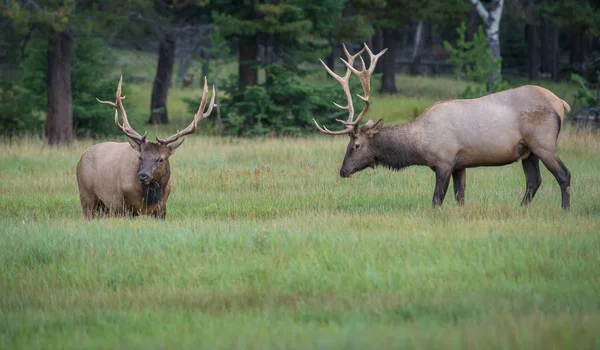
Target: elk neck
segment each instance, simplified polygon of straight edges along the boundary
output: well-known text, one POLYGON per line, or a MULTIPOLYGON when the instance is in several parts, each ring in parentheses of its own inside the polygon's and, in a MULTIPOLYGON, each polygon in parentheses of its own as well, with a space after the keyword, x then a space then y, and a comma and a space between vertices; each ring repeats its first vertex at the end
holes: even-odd
POLYGON ((377 152, 376 161, 377 165, 387 167, 393 170, 400 170, 407 167, 415 165, 425 165, 426 163, 419 151, 418 139, 418 134, 415 123, 411 121, 401 125, 385 126, 373 137, 374 148, 377 152))
POLYGON ((168 165, 166 170, 162 177, 158 181, 154 181, 147 184, 141 184, 143 200, 146 205, 153 205, 158 204, 163 197, 164 193, 170 177, 170 169, 168 165))

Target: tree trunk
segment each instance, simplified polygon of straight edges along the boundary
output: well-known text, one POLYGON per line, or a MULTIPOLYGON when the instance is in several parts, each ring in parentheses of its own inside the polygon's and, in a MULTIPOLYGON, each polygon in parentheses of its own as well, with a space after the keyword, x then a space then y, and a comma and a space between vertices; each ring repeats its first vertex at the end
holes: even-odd
MULTIPOLYGON (((488 45, 493 60, 497 61, 501 58, 499 37, 500 25, 503 10, 504 0, 493 0, 490 11, 486 10, 480 0, 471 0, 471 2, 475 7, 481 18, 484 23, 488 45)), ((501 81, 501 67, 498 67, 497 71, 488 75, 488 92, 492 86, 501 81)))
MULTIPOLYGON (((216 113, 216 117, 218 125, 218 136, 221 137, 223 132, 223 124, 221 116, 221 112, 220 108, 221 104, 219 103, 219 99, 218 94, 215 95, 216 113)), ((214 82, 215 90, 217 87, 216 82, 215 84, 214 82)))
POLYGON ((239 66, 238 74, 239 84, 242 86, 253 86, 258 84, 258 70, 256 66, 257 62, 256 63, 259 49, 258 40, 258 36, 241 36, 238 40, 238 60, 239 66))
POLYGON ((420 64, 422 53, 422 49, 424 45, 423 41, 424 42, 426 27, 423 20, 420 20, 417 26, 413 43, 413 49, 410 68, 410 75, 416 75, 420 73, 420 64))
POLYGON ((525 26, 526 38, 527 36, 528 58, 528 71, 529 81, 539 79, 539 75, 540 57, 538 49, 539 35, 538 25, 534 24, 528 24, 525 26))
POLYGON ((190 63, 192 59, 192 56, 188 53, 184 53, 180 55, 179 60, 179 65, 177 75, 177 80, 178 86, 182 86, 183 85, 183 81, 189 68, 190 63))
POLYGON ((559 75, 559 57, 560 53, 559 42, 559 30, 554 24, 552 27, 552 62, 551 71, 552 77, 554 81, 558 81, 559 75))
POLYGON ((168 124, 168 119, 167 107, 166 105, 168 92, 171 82, 175 56, 175 41, 171 34, 166 34, 159 44, 159 56, 156 76, 153 85, 151 97, 151 115, 148 121, 148 124, 168 124))
MULTIPOLYGON (((382 51, 384 48, 383 32, 379 29, 376 29, 375 33, 372 38, 372 50, 374 53, 378 53, 382 51)), ((376 66, 374 72, 375 74, 380 73, 382 72, 382 68, 381 64, 376 66)), ((386 54, 383 55, 387 55, 387 52, 386 54)))
POLYGON ((571 39, 571 47, 569 60, 570 64, 574 66, 578 66, 582 64, 584 59, 583 50, 583 44, 585 33, 584 28, 580 25, 575 25, 570 29, 571 39))
POLYGON ((200 84, 203 84, 204 77, 208 77, 209 73, 209 65, 207 61, 203 61, 201 65, 201 75, 200 80, 202 83, 200 84))
POLYGON ((478 16, 477 9, 473 8, 469 11, 468 15, 466 36, 466 40, 470 42, 473 41, 475 33, 478 31, 478 27, 480 23, 478 16))
POLYGON ((69 34, 65 32, 57 32, 49 38, 48 47, 47 97, 47 117, 45 127, 45 134, 48 145, 70 144, 73 140, 73 120, 72 97, 71 74, 72 40, 69 34))
POLYGON ((397 93, 395 81, 396 65, 397 39, 397 34, 396 29, 383 29, 383 35, 384 47, 388 47, 388 51, 382 56, 382 73, 381 93, 393 94, 397 93))
MULTIPOLYGON (((325 62, 328 67, 333 71, 335 71, 335 63, 338 50, 336 50, 335 44, 332 43, 330 44, 331 48, 331 53, 326 57, 325 62)), ((333 78, 326 70, 322 73, 329 79, 333 79, 333 78)), ((346 59, 345 55, 343 59, 346 59)))
POLYGON ((541 55, 540 70, 545 75, 551 72, 551 64, 552 66, 551 59, 551 33, 550 24, 543 20, 542 25, 541 55))

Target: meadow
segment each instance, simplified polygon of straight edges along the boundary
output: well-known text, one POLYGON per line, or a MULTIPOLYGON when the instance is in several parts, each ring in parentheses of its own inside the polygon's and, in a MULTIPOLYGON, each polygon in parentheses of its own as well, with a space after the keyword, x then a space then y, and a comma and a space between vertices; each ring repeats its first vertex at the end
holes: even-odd
MULTIPOLYGON (((49 149, 38 139, 4 142, 0 154, 0 349, 102 348, 151 349, 175 348, 244 349, 316 348, 327 349, 402 348, 525 349, 600 349, 600 162, 600 136, 575 132, 566 125, 559 139, 559 153, 572 174, 572 208, 567 214, 560 209, 560 190, 553 176, 542 166, 543 184, 529 208, 519 206, 526 186, 521 164, 467 170, 466 206, 457 206, 450 191, 441 209, 430 206, 435 174, 422 166, 396 172, 385 169, 366 170, 346 180, 338 176, 348 137, 318 135, 300 138, 241 139, 211 136, 209 131, 189 136, 170 161, 175 183, 164 222, 150 218, 83 220, 74 169, 81 153, 97 140, 80 140, 69 148, 49 149)), ((412 89, 403 96, 375 97, 369 116, 394 124, 409 119, 415 106, 425 106, 454 93, 453 79, 399 77, 399 82, 412 89)), ((200 93, 196 90, 174 90, 168 101, 173 124, 167 127, 135 126, 142 132, 148 128, 150 138, 164 135, 189 123, 191 115, 179 98, 200 93)), ((132 85, 125 104, 131 119, 148 105, 149 86, 132 85)))

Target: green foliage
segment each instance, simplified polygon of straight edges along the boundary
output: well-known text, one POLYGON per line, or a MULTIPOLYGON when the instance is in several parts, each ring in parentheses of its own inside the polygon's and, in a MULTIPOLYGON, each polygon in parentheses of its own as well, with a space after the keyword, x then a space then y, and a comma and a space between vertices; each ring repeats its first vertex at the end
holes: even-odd
POLYGON ((453 65, 454 72, 459 80, 464 76, 466 80, 473 82, 478 83, 477 87, 468 86, 459 96, 462 98, 472 98, 503 90, 508 87, 508 83, 497 78, 492 85, 488 83, 488 77, 498 71, 501 66, 501 59, 495 61, 492 57, 491 52, 487 44, 487 38, 481 25, 478 27, 478 31, 474 34, 472 41, 467 41, 466 36, 466 25, 463 21, 457 29, 458 38, 454 46, 447 41, 444 41, 444 47, 450 54, 449 62, 453 65))
MULTIPOLYGON (((81 38, 74 46, 74 55, 71 73, 72 82, 73 118, 76 135, 96 137, 116 133, 113 118, 107 118, 107 107, 97 102, 96 97, 111 96, 114 89, 114 82, 109 81, 105 78, 106 64, 111 58, 102 40, 81 38)), ((3 97, 0 101, 0 108, 3 112, 0 116, 0 134, 7 135, 40 134, 46 109, 47 93, 46 95, 47 41, 35 40, 30 43, 27 57, 20 66, 18 78, 12 81, 3 81, 1 87, 3 97)))
POLYGON ((96 98, 105 99, 114 95, 115 81, 107 79, 106 75, 107 63, 114 58, 104 48, 104 42, 100 39, 85 39, 79 41, 75 48, 72 72, 73 113, 74 127, 77 136, 88 136, 95 137, 119 133, 114 124, 114 119, 107 116, 112 116, 110 108, 97 102, 96 98))
POLYGON ((564 0, 559 2, 555 1, 542 1, 536 4, 536 10, 539 15, 560 27, 569 27, 575 25, 579 25, 585 27, 589 36, 593 38, 600 35, 600 21, 597 20, 600 16, 600 7, 596 1, 564 0))
MULTIPOLYGON (((312 118, 320 122, 330 122, 346 113, 336 108, 332 103, 341 97, 341 89, 331 84, 322 84, 318 86, 307 84, 301 81, 298 76, 279 65, 272 65, 265 68, 269 78, 263 83, 255 86, 241 87, 233 77, 221 84, 221 89, 226 95, 220 102, 225 134, 239 136, 284 135, 293 135, 316 131, 312 118)), ((199 100, 187 99, 190 111, 195 111, 198 105, 199 100)))
POLYGON ((0 135, 11 138, 16 136, 35 135, 40 135, 42 131, 43 119, 42 113, 34 107, 34 103, 29 99, 37 96, 23 85, 23 81, 13 81, 0 79, 0 135))
POLYGON ((441 26, 451 25, 463 16, 472 7, 467 1, 461 0, 425 0, 417 1, 395 0, 350 0, 351 3, 357 13, 367 18, 369 23, 379 28, 391 28, 395 29, 404 28, 415 21, 422 20, 430 21, 434 28, 441 26))
POLYGON ((314 62, 320 57, 324 57, 329 50, 326 46, 327 42, 324 37, 332 31, 341 21, 341 17, 344 0, 331 0, 316 2, 311 2, 300 0, 272 3, 261 1, 249 1, 215 0, 211 5, 215 25, 219 27, 220 32, 226 39, 239 39, 245 37, 258 37, 269 43, 272 51, 265 62, 256 63, 262 65, 267 65, 275 63, 283 65, 289 70, 293 70, 298 74, 303 74, 301 67, 302 63, 309 62, 314 62))
POLYGON ((577 84, 578 88, 575 93, 576 105, 582 108, 594 107, 600 104, 596 91, 592 90, 588 87, 588 82, 582 77, 576 74, 571 74, 571 82, 577 84))

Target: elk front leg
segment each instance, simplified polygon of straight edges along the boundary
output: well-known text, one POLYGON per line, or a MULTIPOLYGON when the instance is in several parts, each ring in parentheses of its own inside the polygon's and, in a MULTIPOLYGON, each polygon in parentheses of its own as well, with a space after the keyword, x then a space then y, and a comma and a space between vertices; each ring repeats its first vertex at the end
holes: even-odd
POLYGON ((153 216, 157 219, 159 219, 164 220, 166 217, 166 206, 163 206, 161 209, 155 212, 154 212, 153 216))
POLYGON ((452 173, 454 192, 456 201, 460 205, 464 205, 465 194, 466 180, 466 169, 457 169, 452 173))
POLYGON ((433 196, 432 202, 433 206, 441 206, 444 200, 449 184, 452 173, 452 169, 442 168, 435 168, 436 180, 436 184, 433 196))
POLYGON ((522 166, 525 174, 526 182, 526 191, 521 203, 522 206, 530 203, 534 197, 542 182, 539 165, 539 158, 535 154, 531 154, 528 158, 522 160, 522 166))

